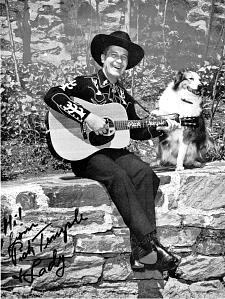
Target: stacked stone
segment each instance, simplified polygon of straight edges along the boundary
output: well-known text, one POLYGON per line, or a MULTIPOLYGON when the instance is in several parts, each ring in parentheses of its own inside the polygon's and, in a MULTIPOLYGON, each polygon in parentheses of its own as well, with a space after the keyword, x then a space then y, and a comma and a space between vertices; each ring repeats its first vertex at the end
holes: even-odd
MULTIPOLYGON (((42 1, 44 0, 37 0, 35 1, 30 1, 29 6, 30 20, 32 33, 31 38, 31 47, 35 53, 32 58, 34 62, 44 61, 59 66, 63 60, 71 61, 71 50, 74 46, 74 38, 77 32, 81 33, 83 24, 86 24, 87 18, 92 18, 93 23, 96 23, 96 16, 95 12, 96 6, 96 1, 89 1, 90 5, 84 16, 77 16, 79 9, 82 5, 83 1, 74 1, 73 6, 68 2, 60 2, 56 0, 42 1), (75 29, 71 24, 78 22, 78 17, 81 23, 75 29), (68 21, 65 26, 65 20, 68 21)), ((181 2, 179 6, 179 1, 175 4, 168 3, 169 10, 176 12, 176 17, 172 17, 177 27, 188 24, 194 29, 196 29, 195 33, 185 33, 182 39, 189 39, 189 45, 191 40, 199 40, 199 34, 207 34, 212 1, 208 0, 190 0, 181 2)), ((118 10, 113 8, 118 1, 112 1, 104 0, 99 2, 99 11, 105 21, 103 27, 108 29, 109 32, 118 29, 120 25, 119 20, 121 13, 118 5, 118 10)), ((225 17, 225 8, 224 1, 215 1, 214 6, 213 31, 211 37, 213 40, 212 45, 217 43, 221 37, 217 31, 217 25, 220 27, 225 17)), ((15 33, 18 31, 18 24, 17 15, 13 13, 13 8, 11 14, 14 41, 16 45, 17 57, 22 58, 21 46, 22 42, 22 38, 15 33)), ((2 34, 5 41, 9 42, 8 26, 6 16, 1 16, 2 25, 2 34)), ((3 49, 1 54, 5 57, 11 57, 11 49, 3 49)), ((79 56, 79 61, 85 64, 85 56, 79 56)), ((158 29, 153 29, 152 36, 157 35, 158 29)), ((192 45, 189 51, 195 53, 196 49, 192 45)), ((160 5, 160 1, 155 1, 156 5, 160 5)), ((86 30, 88 33, 91 29, 87 26, 86 30)), ((172 20, 166 19, 167 23, 172 20)), ((148 2, 146 0, 141 2, 148 2)))
POLYGON ((188 170, 178 173, 173 171, 158 173, 161 181, 160 187, 157 197, 157 228, 160 239, 164 246, 183 258, 175 274, 170 276, 155 269, 150 269, 134 273, 130 267, 129 258, 130 251, 129 232, 118 212, 103 186, 92 180, 80 179, 66 175, 40 178, 2 184, 2 296, 9 297, 33 296, 48 298, 65 298, 69 297, 80 298, 138 298, 142 297, 157 298, 224 298, 225 294, 224 284, 225 268, 224 250, 225 242, 225 212, 224 208, 225 198, 225 163, 219 162, 209 164, 202 169, 188 170))

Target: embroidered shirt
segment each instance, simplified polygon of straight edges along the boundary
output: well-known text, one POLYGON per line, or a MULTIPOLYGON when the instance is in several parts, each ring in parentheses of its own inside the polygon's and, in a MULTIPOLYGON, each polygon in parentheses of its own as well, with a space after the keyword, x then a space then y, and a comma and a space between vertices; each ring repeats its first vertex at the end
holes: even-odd
MULTIPOLYGON (((119 81, 112 85, 101 69, 97 74, 86 76, 78 76, 72 81, 61 86, 52 87, 45 96, 44 99, 48 106, 57 111, 78 122, 82 123, 90 113, 86 108, 77 103, 73 97, 77 97, 92 103, 100 105, 113 102, 119 103, 125 107, 129 120, 136 120, 140 119, 136 113, 134 103, 134 99, 129 94, 119 81)), ((137 128, 130 130, 131 138, 137 140, 145 140, 160 135, 160 131, 159 133, 154 126, 149 128, 137 128)))

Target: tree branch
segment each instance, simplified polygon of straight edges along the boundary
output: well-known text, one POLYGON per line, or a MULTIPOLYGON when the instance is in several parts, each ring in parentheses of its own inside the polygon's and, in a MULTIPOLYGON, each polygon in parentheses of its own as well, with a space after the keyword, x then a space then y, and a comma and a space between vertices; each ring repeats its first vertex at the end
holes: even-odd
POLYGON ((15 70, 16 76, 16 80, 20 87, 21 85, 18 71, 18 67, 15 53, 15 45, 14 43, 12 29, 10 19, 9 9, 9 5, 8 0, 5 0, 6 10, 7 18, 9 29, 9 33, 10 41, 12 52, 12 56, 14 63, 15 70))

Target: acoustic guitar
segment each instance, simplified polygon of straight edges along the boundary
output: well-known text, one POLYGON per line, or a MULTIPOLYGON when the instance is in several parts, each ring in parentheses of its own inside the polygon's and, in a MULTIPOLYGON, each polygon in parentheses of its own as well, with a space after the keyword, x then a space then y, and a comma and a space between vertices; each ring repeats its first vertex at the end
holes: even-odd
MULTIPOLYGON (((150 117, 140 120, 128 120, 127 114, 125 109, 120 103, 112 103, 101 105, 91 103, 78 98, 74 98, 75 102, 80 104, 89 111, 105 119, 109 126, 108 132, 103 135, 98 135, 87 126, 86 124, 82 125, 79 123, 52 109, 49 110, 47 122, 49 129, 51 143, 56 153, 62 158, 71 161, 81 160, 104 148, 123 148, 129 145, 130 141, 130 129, 154 126, 164 126, 168 124, 165 119, 158 117, 150 117)), ((184 119, 179 120, 179 115, 176 114, 174 118, 185 125, 190 124, 194 126, 195 122, 189 119, 184 124, 184 119)))

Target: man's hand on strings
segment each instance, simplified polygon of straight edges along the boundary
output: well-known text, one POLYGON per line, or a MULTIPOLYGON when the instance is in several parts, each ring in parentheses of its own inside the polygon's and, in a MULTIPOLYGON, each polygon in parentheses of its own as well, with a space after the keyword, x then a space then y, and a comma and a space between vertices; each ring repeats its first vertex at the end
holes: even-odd
POLYGON ((163 130, 165 132, 169 132, 179 128, 181 128, 181 127, 180 123, 174 120, 172 120, 169 118, 165 118, 167 125, 163 126, 161 126, 157 127, 157 130, 163 130))
POLYGON ((164 126, 159 126, 155 129, 159 130, 163 130, 165 132, 169 132, 179 128, 181 128, 181 124, 173 119, 174 117, 174 115, 162 115, 159 110, 153 110, 151 113, 152 116, 159 117, 165 120, 166 121, 166 125, 164 126))
POLYGON ((104 118, 102 118, 92 113, 91 113, 86 117, 85 121, 89 128, 92 130, 98 135, 100 134, 101 135, 106 134, 109 128, 109 127, 104 118))

